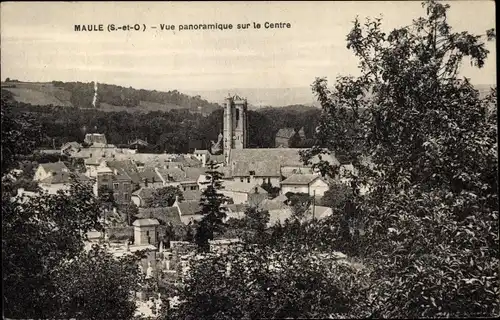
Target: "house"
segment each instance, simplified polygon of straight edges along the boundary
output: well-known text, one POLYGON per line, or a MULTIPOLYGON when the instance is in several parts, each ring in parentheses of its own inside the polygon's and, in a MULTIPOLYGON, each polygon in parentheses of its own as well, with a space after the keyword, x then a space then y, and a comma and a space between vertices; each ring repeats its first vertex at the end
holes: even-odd
POLYGON ((114 171, 110 168, 106 166, 100 166, 97 171, 96 181, 94 185, 94 192, 97 197, 102 187, 106 187, 108 190, 112 190, 115 201, 119 204, 127 204, 131 201, 132 187, 132 181, 130 177, 122 172, 115 169, 114 171))
POLYGON ((140 139, 136 139, 128 144, 130 148, 137 149, 140 147, 146 147, 150 145, 145 141, 140 139))
POLYGON ((60 152, 63 154, 72 155, 78 152, 82 149, 82 145, 80 143, 76 142, 72 141, 74 142, 70 142, 66 143, 61 147, 60 152))
POLYGON ((156 208, 140 208, 137 217, 140 219, 155 219, 159 221, 160 225, 165 225, 170 224, 174 226, 178 226, 183 224, 180 218, 179 211, 177 207, 158 207, 156 208))
POLYGON ((281 182, 281 191, 283 195, 289 192, 296 193, 305 193, 310 195, 323 196, 325 192, 329 189, 329 185, 321 176, 314 174, 294 174, 281 182))
POLYGON ((203 216, 200 214, 201 208, 199 200, 191 201, 184 201, 180 202, 177 198, 172 207, 177 207, 179 211, 180 218, 183 223, 187 225, 196 221, 200 220, 203 216))
POLYGON ((144 207, 147 203, 148 200, 152 198, 154 193, 155 189, 151 188, 141 187, 140 189, 133 192, 131 197, 131 201, 136 205, 139 207, 144 207))
POLYGON ((247 203, 251 205, 257 205, 263 200, 268 198, 268 192, 262 188, 259 184, 249 184, 245 182, 235 181, 224 181, 223 185, 223 189, 219 191, 219 192, 232 199, 235 204, 240 204, 247 203))
POLYGON ((39 181, 39 185, 41 189, 51 194, 56 194, 60 190, 66 191, 70 190, 74 178, 76 181, 84 183, 89 181, 88 177, 78 173, 64 172, 53 172, 53 174, 39 181))
POLYGON ((89 145, 91 145, 95 143, 100 143, 105 145, 108 143, 104 134, 95 133, 85 134, 84 142, 89 145))
POLYGON ((163 184, 163 186, 180 186, 180 181, 182 181, 186 176, 185 172, 181 169, 176 167, 174 168, 165 169, 163 168, 155 168, 155 171, 160 178, 163 184))
POLYGON ((223 222, 227 222, 230 218, 237 219, 241 219, 245 217, 245 212, 248 207, 248 205, 244 204, 227 204, 225 205, 226 209, 226 217, 223 222))
POLYGON ((326 218, 333 215, 333 211, 332 208, 323 206, 311 205, 307 210, 304 215, 305 219, 309 220, 313 218, 318 219, 318 220, 326 218))
POLYGON ((201 168, 189 167, 185 167, 184 169, 178 168, 162 169, 156 168, 155 171, 158 175, 162 181, 163 186, 175 186, 179 187, 183 191, 192 190, 192 191, 200 189, 200 178, 205 171, 201 168))
POLYGON ((295 129, 293 128, 282 128, 277 132, 275 140, 275 147, 278 148, 291 148, 294 143, 294 139, 296 142, 299 138, 300 139, 295 129))
POLYGON ((44 179, 53 176, 55 172, 56 173, 62 174, 63 173, 69 173, 70 171, 67 167, 63 162, 56 162, 52 163, 43 163, 39 165, 35 172, 34 177, 34 181, 40 181, 44 179))
POLYGON ((163 182, 161 178, 155 170, 156 169, 152 168, 148 167, 149 168, 144 168, 138 171, 139 176, 141 181, 140 183, 140 187, 151 188, 159 188, 163 187, 163 182))
POLYGON ((106 163, 107 166, 115 171, 128 176, 131 180, 133 184, 138 185, 142 182, 139 173, 139 171, 132 160, 107 160, 106 163))
POLYGON ((183 190, 183 195, 184 201, 198 201, 200 200, 202 195, 202 191, 200 190, 185 190, 184 192, 183 190))
MULTIPOLYGON (((295 172, 306 173, 313 173, 312 164, 319 162, 319 156, 316 156, 311 159, 311 164, 304 164, 299 153, 306 149, 279 148, 272 148, 268 149, 262 148, 257 149, 231 149, 228 162, 229 173, 224 178, 236 181, 246 182, 252 185, 256 183, 262 184, 264 182, 271 184, 274 187, 280 187, 282 176, 287 177, 291 175, 295 172)), ((334 165, 340 164, 333 153, 322 155, 322 160, 334 165)))
POLYGON ((205 167, 210 158, 210 154, 208 150, 195 150, 194 153, 194 157, 199 161, 201 161, 201 166, 204 167, 205 167))
POLYGON ((94 178, 97 177, 97 173, 100 167, 106 167, 106 163, 103 158, 87 158, 85 159, 84 160, 84 165, 86 170, 85 175, 88 177, 94 178))

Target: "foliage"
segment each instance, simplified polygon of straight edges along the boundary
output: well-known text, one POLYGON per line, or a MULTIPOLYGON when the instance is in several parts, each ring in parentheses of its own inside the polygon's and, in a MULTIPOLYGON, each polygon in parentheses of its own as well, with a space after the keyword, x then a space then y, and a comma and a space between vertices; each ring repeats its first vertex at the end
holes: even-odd
POLYGON ((274 198, 278 196, 281 189, 278 187, 274 187, 271 183, 263 182, 261 186, 262 188, 268 192, 270 198, 274 198))
MULTIPOLYGON (((192 149, 189 142, 202 141, 206 148, 210 145, 209 141, 217 141, 219 135, 222 131, 223 122, 222 117, 222 109, 218 109, 205 116, 185 110, 173 110, 166 112, 157 111, 145 113, 107 112, 97 109, 79 109, 64 107, 40 106, 33 106, 19 102, 11 102, 16 106, 13 112, 29 114, 40 126, 44 134, 40 143, 41 147, 52 149, 54 143, 58 147, 67 142, 74 141, 83 142, 86 133, 92 133, 96 132, 105 134, 109 143, 119 146, 123 146, 138 138, 146 140, 150 146, 138 148, 138 152, 145 153, 186 153, 192 149)), ((248 131, 248 147, 253 148, 259 147, 264 148, 274 147, 274 138, 279 128, 286 127, 303 127, 307 138, 312 138, 320 113, 320 109, 312 108, 308 111, 291 111, 284 108, 275 108, 270 110, 248 111, 249 126, 248 131)))
POLYGON ((76 257, 62 264, 58 270, 57 284, 61 312, 59 316, 63 318, 108 319, 132 319, 136 309, 135 301, 131 299, 131 294, 140 289, 140 284, 144 282, 143 276, 140 272, 137 264, 139 259, 135 256, 127 256, 115 258, 103 247, 96 245, 88 252, 82 252, 76 257))
POLYGON ((2 176, 11 170, 17 168, 19 160, 25 155, 30 154, 36 147, 39 143, 42 136, 42 131, 40 127, 34 119, 28 115, 17 115, 3 95, 1 101, 1 125, 2 129, 1 146, 1 164, 2 176))
POLYGON ((301 220, 305 213, 312 203, 313 199, 309 194, 305 193, 296 193, 288 192, 284 195, 288 198, 287 199, 286 203, 291 207, 294 218, 301 220))
MULTIPOLYGON (((499 313, 498 261, 498 200, 496 118, 488 117, 486 105, 496 104, 496 97, 482 99, 467 79, 459 80, 457 76, 462 60, 469 57, 472 64, 482 67, 488 54, 481 36, 472 35, 467 32, 452 32, 445 17, 449 6, 431 0, 423 4, 427 15, 414 21, 412 25, 394 30, 388 34, 382 32, 380 19, 368 21, 363 25, 357 20, 347 38, 348 46, 360 60, 361 77, 338 77, 334 90, 329 90, 325 79, 317 79, 312 87, 324 109, 317 136, 317 145, 303 154, 306 161, 314 154, 321 154, 324 148, 349 155, 360 170, 357 176, 350 176, 354 185, 370 183, 372 191, 362 196, 355 192, 351 208, 358 221, 364 223, 364 234, 359 236, 359 253, 372 268, 373 297, 370 311, 374 317, 460 317, 491 316, 499 313), (366 161, 365 155, 369 155, 372 161, 366 161)), ((334 177, 339 168, 322 161, 317 167, 324 173, 334 177)), ((491 30, 487 32, 488 41, 494 35, 491 30)))
POLYGON ((199 214, 203 215, 202 219, 199 222, 196 230, 195 239, 198 246, 199 250, 207 252, 209 249, 209 245, 208 241, 214 239, 214 235, 217 233, 222 233, 224 228, 224 224, 223 220, 226 216, 226 209, 223 205, 226 201, 226 197, 217 191, 222 188, 221 179, 223 174, 217 170, 216 162, 210 161, 207 166, 208 168, 206 172, 207 181, 203 182, 205 188, 202 193, 200 201, 201 208, 199 214))
POLYGON ((301 249, 297 246, 279 251, 264 247, 248 246, 246 248, 230 250, 228 254, 210 254, 193 258, 190 262, 190 272, 183 287, 179 288, 179 300, 183 302, 163 318, 170 319, 246 319, 281 318, 337 318, 347 314, 362 316, 357 310, 365 303, 366 299, 363 295, 363 280, 365 276, 362 270, 358 270, 350 264, 338 262, 335 257, 301 249))
POLYGON ((115 318, 126 319, 132 317, 135 307, 129 300, 130 294, 129 290, 138 283, 136 265, 130 260, 110 261, 110 256, 97 249, 87 255, 83 250, 87 232, 91 230, 102 230, 99 218, 101 211, 101 201, 94 196, 91 186, 74 181, 67 192, 60 191, 56 194, 38 193, 33 196, 25 197, 16 196, 19 185, 9 174, 10 170, 19 167, 19 161, 32 152, 41 136, 39 127, 22 114, 12 112, 10 102, 5 104, 2 98, 2 244, 3 316, 11 318, 64 318, 79 315, 88 318, 115 318))
POLYGON ((181 201, 184 200, 183 194, 182 190, 178 187, 170 186, 166 186, 166 187, 155 189, 151 198, 146 199, 146 207, 167 207, 172 206, 177 198, 181 201))
POLYGON ((326 191, 323 196, 320 200, 318 204, 319 205, 341 210, 345 209, 346 202, 352 194, 352 190, 347 185, 339 183, 335 183, 330 186, 329 190, 326 191))
POLYGON ((136 220, 136 216, 138 215, 139 211, 139 209, 136 204, 132 202, 128 202, 128 203, 120 207, 119 210, 123 215, 125 219, 124 219, 127 223, 127 225, 131 226, 134 221, 136 220))
POLYGON ((97 221, 100 213, 99 204, 95 199, 90 188, 79 184, 74 184, 67 195, 62 192, 55 195, 42 194, 25 202, 20 198, 13 198, 2 196, 2 249, 5 314, 12 317, 28 318, 39 317, 47 317, 57 310, 58 302, 52 298, 55 289, 54 278, 58 276, 55 271, 60 263, 77 255, 83 248, 84 234, 89 230, 102 228, 97 221))

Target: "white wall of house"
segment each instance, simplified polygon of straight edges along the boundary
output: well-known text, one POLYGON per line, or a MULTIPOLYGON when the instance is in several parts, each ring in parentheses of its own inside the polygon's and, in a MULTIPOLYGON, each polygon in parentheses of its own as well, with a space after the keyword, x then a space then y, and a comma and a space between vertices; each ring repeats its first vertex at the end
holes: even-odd
POLYGON ((40 184, 40 187, 45 191, 46 191, 50 194, 55 194, 60 190, 67 191, 70 189, 71 185, 70 184, 66 184, 62 183, 60 184, 40 184))
POLYGON ((282 193, 285 194, 289 192, 296 193, 310 193, 310 191, 308 185, 304 185, 302 184, 298 185, 288 184, 282 186, 282 193))
POLYGON ((224 194, 224 195, 233 199, 235 205, 236 204, 242 204, 247 203, 248 199, 248 193, 238 192, 227 190, 223 190, 225 189, 221 190, 220 189, 220 193, 224 194))
POLYGON ((44 179, 50 176, 50 173, 48 173, 44 170, 42 166, 38 166, 37 170, 35 172, 34 179, 35 181, 39 181, 44 179))
POLYGON ((250 185, 254 185, 259 184, 257 185, 262 185, 263 181, 267 183, 269 181, 273 187, 280 187, 280 177, 268 177, 252 176, 249 176, 245 177, 233 177, 232 179, 228 179, 228 181, 241 182, 247 183, 250 185))
POLYGON ((321 179, 317 179, 311 183, 309 188, 310 190, 310 194, 311 196, 315 194, 317 196, 323 196, 326 191, 328 191, 329 187, 329 186, 326 182, 321 179))
POLYGON ((315 195, 318 196, 323 196, 325 192, 329 189, 329 185, 321 179, 317 179, 308 185, 300 184, 292 184, 282 185, 282 194, 285 194, 289 192, 296 193, 307 193, 311 196, 315 195))
POLYGON ((142 200, 139 196, 135 195, 132 195, 131 198, 131 200, 136 206, 141 207, 143 205, 143 201, 142 200))

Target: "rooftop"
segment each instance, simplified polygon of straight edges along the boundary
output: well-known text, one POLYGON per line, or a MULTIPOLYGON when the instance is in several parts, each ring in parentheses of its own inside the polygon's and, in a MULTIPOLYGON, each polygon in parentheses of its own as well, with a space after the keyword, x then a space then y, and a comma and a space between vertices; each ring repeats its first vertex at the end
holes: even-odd
POLYGON ((285 180, 280 183, 283 185, 308 185, 315 181, 316 180, 322 178, 318 175, 312 174, 293 174, 285 180))
POLYGON ((159 221, 156 219, 138 219, 133 222, 133 226, 152 226, 159 225, 159 221))

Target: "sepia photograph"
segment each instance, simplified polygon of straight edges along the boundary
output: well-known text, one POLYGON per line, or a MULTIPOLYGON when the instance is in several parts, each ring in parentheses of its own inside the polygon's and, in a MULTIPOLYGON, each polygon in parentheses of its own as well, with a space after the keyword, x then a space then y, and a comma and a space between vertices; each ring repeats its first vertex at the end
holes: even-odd
POLYGON ((1 2, 0 12, 2 252, 2 319, 228 320, 232 319, 495 318, 500 316, 497 86, 495 1, 480 0, 456 1, 421 0, 417 1, 133 1, 1 2))

